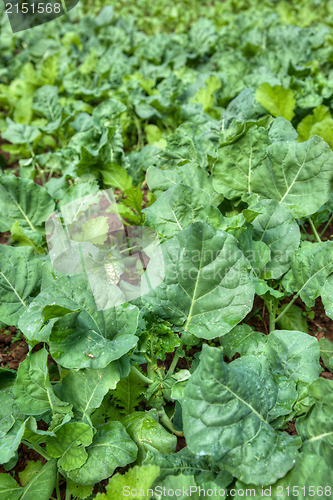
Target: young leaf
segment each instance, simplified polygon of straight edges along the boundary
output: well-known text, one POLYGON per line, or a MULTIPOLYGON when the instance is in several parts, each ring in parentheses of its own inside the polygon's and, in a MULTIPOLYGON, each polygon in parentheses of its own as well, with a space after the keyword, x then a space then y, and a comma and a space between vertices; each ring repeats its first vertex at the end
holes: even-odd
MULTIPOLYGON (((288 310, 281 318, 277 323, 279 327, 283 330, 297 330, 302 332, 309 333, 307 320, 302 309, 298 306, 292 305, 288 310)), ((279 316, 284 310, 287 306, 287 304, 284 304, 276 311, 279 316)))
POLYGON ((272 86, 268 83, 262 83, 258 88, 255 94, 255 97, 257 101, 275 117, 281 116, 290 121, 291 121, 294 115, 295 101, 294 95, 292 89, 286 89, 278 85, 272 86))
POLYGON ((128 435, 123 425, 119 422, 111 422, 103 425, 98 428, 91 445, 87 448, 88 458, 84 465, 81 468, 68 472, 67 475, 71 480, 79 484, 88 485, 92 485, 111 476, 117 467, 124 467, 135 460, 137 455, 137 447, 128 435))
POLYGON ((143 394, 145 389, 145 383, 140 379, 136 375, 132 370, 127 377, 122 379, 117 385, 116 389, 110 393, 113 395, 113 401, 119 406, 124 414, 127 415, 135 411, 136 408, 142 399, 143 394))

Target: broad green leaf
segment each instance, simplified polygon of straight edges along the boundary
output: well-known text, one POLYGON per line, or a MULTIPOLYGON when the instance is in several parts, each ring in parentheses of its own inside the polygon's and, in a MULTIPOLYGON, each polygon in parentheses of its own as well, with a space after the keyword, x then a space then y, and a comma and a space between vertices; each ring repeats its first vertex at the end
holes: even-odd
POLYGON ((270 126, 268 135, 271 142, 277 142, 295 140, 298 138, 298 134, 290 122, 282 117, 278 117, 273 121, 271 126, 270 126))
POLYGON ((49 460, 43 467, 38 474, 36 474, 26 486, 23 490, 20 500, 49 500, 51 496, 55 486, 57 469, 55 460, 49 460))
POLYGON ((230 359, 237 353, 241 355, 256 355, 262 352, 268 337, 266 337, 263 333, 254 331, 252 327, 246 324, 242 324, 235 327, 228 333, 221 338, 224 354, 230 359))
POLYGON ((281 116, 291 121, 294 115, 295 101, 292 89, 286 89, 280 86, 272 86, 268 83, 262 83, 258 88, 255 94, 255 97, 257 101, 275 117, 281 116))
MULTIPOLYGON (((173 491, 177 488, 177 493, 181 493, 176 497, 180 500, 185 500, 186 496, 188 496, 188 492, 191 491, 191 498, 194 500, 200 500, 198 488, 194 477, 189 475, 184 475, 182 473, 176 476, 171 475, 166 477, 161 484, 161 488, 166 488, 166 491, 173 491)), ((220 498, 224 500, 225 496, 219 495, 220 498)))
POLYGON ((300 230, 298 225, 291 212, 287 207, 279 205, 275 200, 263 200, 252 208, 258 211, 263 211, 253 220, 253 236, 254 240, 264 242, 270 250, 271 254, 270 260, 266 265, 263 271, 266 279, 271 278, 278 279, 290 269, 290 262, 294 251, 299 247, 300 239, 300 230))
POLYGON ((99 427, 94 437, 93 443, 87 448, 88 458, 85 464, 79 469, 67 473, 67 476, 72 480, 80 484, 88 485, 96 483, 111 476, 117 467, 124 467, 135 460, 137 455, 137 447, 128 435, 123 425, 119 422, 109 422, 99 427))
POLYGON ((174 453, 176 449, 177 441, 176 436, 167 431, 158 421, 158 419, 154 411, 146 412, 139 411, 126 416, 123 422, 128 433, 138 447, 138 459, 141 464, 148 450, 156 451, 163 454, 174 453))
POLYGON ((206 221, 214 226, 219 227, 222 219, 221 215, 217 208, 210 205, 209 196, 201 189, 182 185, 178 185, 169 189, 160 195, 158 199, 149 207, 142 211, 146 216, 146 223, 158 231, 163 236, 167 238, 171 238, 194 222, 199 221, 206 221))
POLYGON ((26 415, 42 415, 47 412, 58 413, 63 413, 71 410, 71 405, 58 399, 54 393, 49 377, 47 365, 48 352, 45 348, 30 354, 25 360, 20 363, 17 378, 13 390, 16 402, 20 409, 20 411, 26 415))
POLYGON ((310 385, 310 395, 314 398, 315 403, 311 411, 305 416, 301 417, 296 420, 296 427, 298 434, 302 437, 303 441, 302 451, 307 450, 311 453, 325 456, 325 448, 328 447, 332 450, 333 446, 333 428, 331 416, 333 407, 333 382, 327 379, 319 378, 310 385))
POLYGON ((333 372, 333 342, 324 337, 323 337, 319 339, 320 351, 320 355, 326 368, 330 371, 333 372))
MULTIPOLYGON (((220 231, 205 223, 195 223, 181 231, 175 237, 161 245, 164 260, 165 274, 164 281, 154 290, 143 296, 143 300, 146 306, 160 316, 178 325, 184 325, 184 330, 202 338, 211 339, 225 334, 234 326, 243 319, 252 307, 254 288, 248 272, 249 264, 238 247, 236 239, 224 231, 220 231)), ((153 256, 148 266, 157 266, 153 256)), ((148 292, 150 284, 145 284, 148 292)))
POLYGON ((61 397, 72 404, 74 409, 80 416, 83 421, 88 417, 94 409, 99 407, 104 397, 108 391, 116 388, 117 383, 121 377, 120 365, 116 361, 111 363, 106 367, 100 370, 86 368, 81 370, 70 370, 62 380, 61 389, 61 397))
POLYGON ((320 351, 319 344, 316 338, 300 331, 282 330, 275 330, 269 334, 268 338, 263 351, 270 364, 272 372, 277 374, 286 376, 296 382, 302 381, 308 383, 318 378, 321 372, 321 368, 319 362, 320 351))
POLYGON ((8 473, 0 473, 0 500, 18 500, 21 496, 23 488, 21 488, 13 477, 8 473))
POLYGON ((240 197, 242 194, 256 192, 253 176, 263 162, 267 155, 268 137, 267 131, 262 127, 253 126, 246 134, 233 144, 220 148, 218 152, 218 157, 214 165, 213 174, 213 187, 220 193, 230 199, 240 197))
POLYGON ((194 372, 187 385, 183 402, 183 412, 184 432, 188 446, 193 453, 210 455, 232 474, 243 481, 255 484, 272 484, 280 477, 285 475, 293 466, 301 442, 299 438, 275 431, 268 423, 268 415, 277 400, 277 387, 266 368, 254 357, 240 358, 229 364, 224 363, 222 350, 204 345, 199 368, 194 372))
MULTIPOLYGON (((304 244, 301 248, 295 251, 291 264, 291 269, 284 277, 282 283, 285 289, 291 293, 298 293, 305 304, 310 307, 314 307, 315 299, 321 295, 326 280, 333 270, 333 242, 328 241, 323 243, 304 244)), ((324 304, 326 307, 326 301, 327 295, 324 294, 324 304)))
POLYGON ((70 422, 60 427, 60 428, 56 433, 56 437, 52 437, 48 438, 46 448, 48 455, 54 458, 58 458, 58 466, 63 468, 65 471, 69 471, 80 468, 86 461, 88 457, 85 447, 89 446, 92 442, 93 438, 93 428, 89 425, 82 422, 70 422))
MULTIPOLYGON (((298 306, 292 305, 284 315, 280 319, 277 323, 280 328, 284 330, 298 330, 302 332, 309 333, 307 320, 303 310, 298 306)), ((287 304, 284 304, 276 311, 279 316, 284 310, 287 306, 287 304)))
MULTIPOLYGON (((280 500, 289 489, 291 498, 301 500, 313 500, 317 495, 321 495, 321 492, 326 490, 327 496, 329 498, 332 490, 333 474, 330 465, 333 458, 333 454, 324 457, 317 454, 302 452, 297 458, 296 462, 292 470, 284 477, 278 481, 272 486, 256 487, 250 484, 246 485, 237 481, 235 486, 236 490, 243 490, 252 491, 252 496, 262 496, 262 491, 265 491, 265 498, 272 500, 280 500)), ((238 494, 233 498, 240 500, 244 498, 244 495, 238 494)))
POLYGON ((267 158, 253 175, 253 191, 266 198, 276 199, 281 205, 289 206, 295 216, 307 216, 317 211, 327 200, 329 196, 329 187, 332 177, 333 155, 328 145, 320 137, 314 137, 303 143, 290 142, 274 143, 267 150, 267 158))
POLYGON ((34 232, 40 230, 44 222, 54 210, 55 204, 45 189, 29 179, 19 178, 12 175, 0 177, 0 231, 4 232, 10 230, 13 224, 18 220, 22 229, 29 229, 34 232))
POLYGON ((213 183, 216 190, 231 199, 240 197, 246 194, 257 194, 263 197, 278 201, 281 205, 289 207, 295 217, 307 216, 317 211, 329 198, 329 188, 332 177, 333 155, 328 145, 320 137, 314 137, 303 143, 291 141, 276 142, 267 146, 267 133, 264 128, 252 127, 243 137, 233 144, 224 147, 219 150, 218 158, 213 171, 213 183))
POLYGON ((173 476, 178 477, 179 474, 194 476, 195 482, 201 486, 207 485, 210 482, 216 482, 223 488, 229 485, 233 481, 233 476, 226 471, 221 469, 218 463, 213 460, 207 454, 206 456, 192 454, 188 447, 186 447, 176 453, 168 454, 163 455, 152 451, 148 451, 144 464, 153 464, 158 466, 160 470, 160 475, 159 480, 163 479, 169 476, 173 476))
POLYGON ((138 310, 136 306, 127 304, 99 311, 87 280, 81 276, 63 276, 39 294, 20 319, 20 328, 29 340, 48 341, 49 338, 51 352, 53 357, 58 363, 67 368, 91 368, 98 369, 103 368, 111 362, 120 358, 136 345, 138 339, 134 334, 137 328, 138 310), (43 326, 44 320, 42 312, 44 307, 51 304, 76 311, 57 319, 54 324, 43 326))
POLYGON ((40 130, 36 127, 28 125, 21 123, 16 123, 9 118, 7 118, 7 122, 8 126, 5 132, 2 133, 2 138, 9 141, 13 144, 32 144, 36 138, 40 136, 41 134, 40 130))
POLYGON ((24 247, 13 247, 5 245, 0 245, 0 288, 1 292, 0 315, 0 320, 9 325, 18 326, 18 321, 23 312, 25 311, 32 300, 31 295, 37 290, 41 280, 41 269, 40 262, 34 254, 32 248, 24 247))
MULTIPOLYGON (((152 465, 144 465, 140 466, 136 466, 130 469, 124 474, 117 473, 111 477, 106 488, 106 493, 100 493, 95 496, 96 500, 112 500, 118 498, 125 494, 130 498, 134 498, 133 494, 126 494, 133 490, 141 490, 146 491, 150 489, 159 475, 160 469, 158 466, 152 465)), ((146 497, 148 500, 152 498, 150 493, 146 497)), ((135 492, 135 497, 138 495, 135 492)))
POLYGON ((212 184, 212 179, 208 172, 204 170, 195 162, 190 162, 181 167, 180 165, 173 169, 161 169, 153 165, 149 167, 146 173, 147 184, 158 198, 160 191, 164 192, 170 188, 174 187, 178 184, 182 184, 190 187, 203 189, 210 197, 210 203, 215 206, 219 205, 223 199, 223 196, 215 191, 212 184))

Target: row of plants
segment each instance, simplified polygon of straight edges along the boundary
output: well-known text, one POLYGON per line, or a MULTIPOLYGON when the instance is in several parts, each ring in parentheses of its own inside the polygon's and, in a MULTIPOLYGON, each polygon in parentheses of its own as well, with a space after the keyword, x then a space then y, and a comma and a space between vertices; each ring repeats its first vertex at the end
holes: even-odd
MULTIPOLYGON (((181 3, 164 19, 158 13, 165 3, 157 3, 149 15, 145 32, 143 18, 133 5, 107 6, 95 17, 73 11, 54 22, 52 33, 46 25, 12 36, 3 16, 0 44, 0 129, 1 133, 0 230, 7 242, 0 245, 0 322, 22 332, 30 350, 16 371, 0 366, 0 463, 0 499, 122 498, 125 487, 138 491, 161 486, 148 496, 156 500, 175 488, 218 490, 220 498, 239 497, 249 488, 258 495, 271 486, 268 498, 321 496, 332 498, 333 429, 330 417, 333 407, 332 379, 320 377, 323 370, 333 374, 332 331, 318 339, 309 333, 308 319, 316 315, 316 304, 321 300, 327 317, 333 319, 333 248, 328 233, 332 227, 333 131, 333 59, 332 28, 325 17, 329 3, 309 17, 308 1, 302 7, 280 2, 251 3, 250 7, 228 1, 204 8, 195 3, 175 22, 181 3), (163 281, 139 298, 107 308, 98 307, 86 272, 61 272, 50 258, 48 225, 56 211, 61 214, 70 203, 112 188, 123 227, 151 228, 159 235, 160 253, 151 254, 146 273, 153 275, 163 259, 163 281), (269 323, 256 330, 249 323, 258 299, 269 313, 269 323), (14 472, 23 444, 39 454, 41 461, 30 461, 24 471, 14 472), (109 480, 105 492, 97 492, 103 480, 109 480)), ((74 232, 76 242, 88 242, 98 253, 112 243, 108 231, 109 212, 99 210, 87 223, 85 206, 76 213, 74 232)), ((114 261, 106 255, 102 265, 114 272, 114 261)))

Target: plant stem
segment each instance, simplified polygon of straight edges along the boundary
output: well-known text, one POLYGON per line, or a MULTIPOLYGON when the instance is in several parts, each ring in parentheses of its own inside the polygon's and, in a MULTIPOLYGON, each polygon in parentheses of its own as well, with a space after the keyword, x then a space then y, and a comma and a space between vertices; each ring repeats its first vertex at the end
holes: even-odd
POLYGON ((61 500, 61 497, 59 485, 59 473, 57 472, 56 484, 55 487, 57 496, 57 500, 61 500))
POLYGON ((66 486, 66 491, 65 500, 71 500, 72 496, 68 488, 66 486))
POLYGON ((24 440, 22 440, 22 444, 24 444, 29 447, 32 448, 39 454, 48 461, 50 458, 44 451, 42 447, 37 444, 32 444, 28 441, 24 440))
POLYGON ((320 237, 312 220, 311 217, 308 219, 311 226, 313 232, 317 241, 317 242, 321 243, 321 241, 320 237))
POLYGON ((321 231, 320 236, 321 238, 325 232, 330 224, 333 218, 333 214, 331 214, 331 215, 323 230, 321 231))
POLYGON ((152 384, 153 382, 152 380, 144 375, 133 365, 132 364, 131 370, 133 373, 145 383, 152 384))
POLYGON ((277 322, 281 319, 290 308, 293 304, 297 298, 299 294, 297 293, 285 308, 278 316, 275 321, 277 322))
POLYGON ((182 347, 182 343, 177 349, 175 353, 166 376, 167 377, 172 375, 175 369, 178 362, 180 356, 179 355, 179 351, 182 347))
POLYGON ((276 310, 272 305, 271 303, 269 309, 268 307, 269 313, 269 331, 271 332, 275 330, 275 326, 276 318, 275 314, 276 310))
POLYGON ((161 423, 174 434, 179 437, 184 437, 184 433, 180 431, 178 431, 173 427, 172 423, 166 413, 164 409, 163 409, 159 412, 161 423))

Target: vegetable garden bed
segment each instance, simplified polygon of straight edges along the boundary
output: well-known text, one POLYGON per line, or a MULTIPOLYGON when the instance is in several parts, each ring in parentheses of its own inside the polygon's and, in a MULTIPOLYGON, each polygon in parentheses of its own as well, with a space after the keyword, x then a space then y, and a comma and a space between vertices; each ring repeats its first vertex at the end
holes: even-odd
POLYGON ((332 5, 313 1, 287 2, 154 2, 142 0, 113 6, 83 4, 50 24, 13 35, 3 14, 0 28, 0 322, 0 500, 101 499, 118 499, 155 489, 144 498, 188 498, 200 499, 199 486, 219 498, 243 498, 247 489, 259 498, 332 498, 333 426, 331 416, 333 408, 333 152, 333 56, 332 5))

